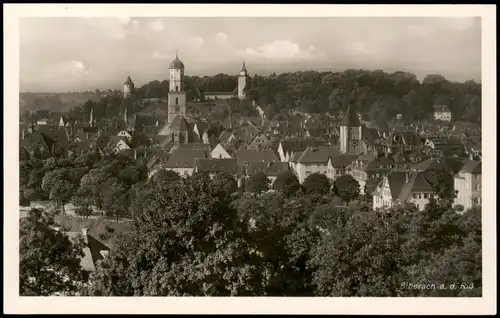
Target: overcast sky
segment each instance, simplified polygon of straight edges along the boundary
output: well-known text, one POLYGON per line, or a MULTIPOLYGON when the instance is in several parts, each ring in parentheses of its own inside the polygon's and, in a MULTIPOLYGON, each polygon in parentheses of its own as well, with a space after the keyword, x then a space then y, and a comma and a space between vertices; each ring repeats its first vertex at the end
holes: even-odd
POLYGON ((214 75, 218 73, 237 74, 244 59, 250 74, 265 74, 300 70, 341 71, 347 68, 381 69, 391 72, 399 70, 414 72, 421 79, 428 73, 439 73, 451 80, 464 81, 470 79, 481 81, 481 27, 479 18, 346 18, 22 18, 20 24, 20 90, 53 92, 74 91, 114 88, 121 88, 128 74, 138 86, 153 80, 163 80, 167 78, 169 64, 175 57, 175 50, 179 49, 179 58, 185 63, 187 75, 214 75))

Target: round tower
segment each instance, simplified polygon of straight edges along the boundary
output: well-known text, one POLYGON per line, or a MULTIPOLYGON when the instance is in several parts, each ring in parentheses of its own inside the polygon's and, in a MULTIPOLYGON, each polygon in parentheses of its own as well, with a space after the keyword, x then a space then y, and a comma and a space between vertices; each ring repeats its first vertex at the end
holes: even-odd
POLYGON ((243 61, 242 69, 241 70, 238 77, 238 98, 240 99, 244 99, 245 97, 245 95, 244 91, 247 84, 248 78, 248 73, 246 68, 245 61, 243 61))
POLYGON ((134 84, 130 77, 129 75, 125 83, 124 84, 124 98, 128 98, 129 97, 133 94, 134 90, 135 89, 134 84))

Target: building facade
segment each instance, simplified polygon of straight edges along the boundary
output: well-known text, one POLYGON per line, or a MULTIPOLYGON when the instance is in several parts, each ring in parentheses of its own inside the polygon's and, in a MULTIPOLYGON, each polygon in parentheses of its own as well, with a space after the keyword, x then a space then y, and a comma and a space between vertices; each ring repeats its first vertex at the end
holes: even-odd
POLYGON ((481 161, 477 161, 471 160, 464 166, 454 178, 454 182, 455 190, 458 191, 457 196, 454 202, 455 205, 462 205, 466 211, 471 208, 482 204, 481 199, 481 180, 482 182, 481 173, 481 161))

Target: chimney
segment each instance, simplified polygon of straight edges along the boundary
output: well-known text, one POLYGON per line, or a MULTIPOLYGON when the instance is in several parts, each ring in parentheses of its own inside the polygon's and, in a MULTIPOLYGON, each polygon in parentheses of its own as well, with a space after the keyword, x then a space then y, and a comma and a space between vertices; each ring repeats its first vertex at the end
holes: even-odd
POLYGON ((410 172, 407 168, 405 171, 405 183, 409 183, 410 176, 410 172))
POLYGON ((474 158, 472 151, 469 155, 469 157, 471 161, 475 159, 474 158))
POLYGON ((82 235, 85 236, 87 235, 87 228, 82 228, 81 231, 82 235))
POLYGON ((134 149, 134 160, 137 160, 137 151, 138 150, 134 149))

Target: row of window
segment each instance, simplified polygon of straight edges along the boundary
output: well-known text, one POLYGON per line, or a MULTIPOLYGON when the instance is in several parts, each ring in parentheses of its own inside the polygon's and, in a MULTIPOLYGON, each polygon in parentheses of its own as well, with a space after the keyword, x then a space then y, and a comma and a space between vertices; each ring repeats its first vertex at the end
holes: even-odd
POLYGON ((430 198, 432 194, 430 193, 413 193, 413 199, 428 199, 430 198))

